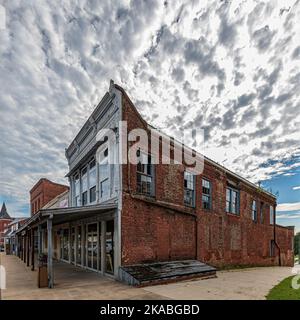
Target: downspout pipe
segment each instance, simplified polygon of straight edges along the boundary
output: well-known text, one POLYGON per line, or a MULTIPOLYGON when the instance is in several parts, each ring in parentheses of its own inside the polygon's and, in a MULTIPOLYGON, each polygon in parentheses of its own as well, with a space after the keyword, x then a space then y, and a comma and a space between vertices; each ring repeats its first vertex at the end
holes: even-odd
POLYGON ((195 260, 198 260, 198 223, 199 225, 198 220, 198 213, 195 217, 195 260))
POLYGON ((276 203, 274 206, 274 219, 273 223, 274 225, 273 230, 273 234, 274 242, 278 250, 279 255, 278 259, 279 257, 279 266, 281 266, 281 250, 277 242, 276 237, 276 203))

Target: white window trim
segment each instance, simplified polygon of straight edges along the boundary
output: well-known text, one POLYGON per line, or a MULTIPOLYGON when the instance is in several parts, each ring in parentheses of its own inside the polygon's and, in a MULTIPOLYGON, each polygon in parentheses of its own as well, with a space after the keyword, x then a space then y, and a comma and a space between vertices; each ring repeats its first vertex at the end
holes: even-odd
POLYGON ((237 189, 231 187, 227 185, 225 191, 226 189, 225 202, 225 209, 228 214, 231 214, 236 216, 240 216, 240 191, 237 189), (232 212, 232 203, 233 205, 232 198, 232 192, 236 192, 237 193, 236 204, 236 213, 232 212), (231 190, 230 191, 230 207, 228 212, 227 210, 227 189, 231 190))
MULTIPOLYGON (((193 207, 194 209, 196 202, 196 175, 195 175, 190 171, 185 169, 183 174, 183 178, 184 178, 183 180, 185 180, 185 177, 184 176, 185 172, 191 174, 193 178, 193 201, 192 205, 189 204, 184 201, 184 205, 188 206, 189 207, 193 207)), ((184 187, 184 186, 183 184, 184 190, 185 192, 185 189, 188 189, 184 187)))
POLYGON ((97 151, 97 156, 96 163, 98 167, 99 165, 99 175, 97 183, 99 187, 98 188, 99 195, 98 198, 99 203, 104 202, 110 199, 112 195, 112 188, 111 183, 112 179, 111 174, 111 169, 109 165, 109 169, 108 172, 109 188, 109 193, 107 197, 102 198, 101 195, 101 183, 107 179, 101 179, 101 174, 100 167, 103 162, 106 161, 106 156, 105 158, 101 160, 101 155, 107 148, 108 150, 108 155, 107 159, 108 163, 112 163, 113 158, 110 157, 114 156, 112 154, 112 149, 109 144, 107 140, 106 142, 101 145, 97 151))
POLYGON ((73 176, 73 184, 74 192, 73 201, 74 207, 82 206, 81 205, 81 178, 80 171, 77 171, 73 176), (76 194, 76 182, 75 177, 78 176, 79 191, 77 196, 76 194), (76 197, 79 197, 78 205, 76 202, 76 197))
POLYGON ((252 201, 251 212, 251 218, 253 222, 257 222, 258 218, 257 205, 257 200, 253 199, 252 201), (255 204, 255 211, 254 208, 254 202, 255 204), (254 215, 254 211, 255 213, 255 218, 254 215))
MULTIPOLYGON (((155 197, 156 192, 155 183, 155 160, 156 160, 154 155, 149 152, 147 152, 143 150, 139 150, 140 154, 142 154, 148 157, 150 154, 151 159, 151 163, 153 170, 151 177, 152 178, 152 182, 151 191, 150 195, 147 196, 151 197, 155 197)), ((136 170, 136 179, 139 172, 141 175, 147 175, 141 172, 136 170)))
POLYGON ((89 197, 88 174, 88 164, 84 165, 80 171, 81 175, 80 179, 81 183, 81 206, 82 206, 86 205, 85 206, 89 204, 89 197), (86 168, 86 190, 83 190, 83 173, 82 175, 83 170, 85 170, 86 168), (86 204, 83 204, 83 198, 82 196, 84 192, 87 192, 87 197, 86 204))
POLYGON ((95 158, 93 158, 89 161, 88 166, 88 184, 88 203, 91 204, 95 204, 97 200, 97 194, 94 201, 92 202, 91 203, 90 194, 90 190, 92 187, 96 187, 96 194, 97 192, 97 162, 95 158), (95 184, 93 185, 90 184, 90 175, 91 171, 94 171, 95 173, 95 184), (95 162, 95 166, 91 169, 90 170, 90 165, 94 160, 95 162))
POLYGON ((212 210, 212 184, 211 180, 207 179, 206 177, 202 177, 201 182, 201 208, 205 210, 212 210), (203 203, 203 180, 204 180, 209 183, 209 195, 205 194, 204 195, 209 197, 209 208, 204 208, 203 203))
POLYGON ((275 215, 275 210, 273 205, 270 205, 269 211, 270 225, 274 225, 275 215), (271 218, 272 216, 272 220, 271 218))

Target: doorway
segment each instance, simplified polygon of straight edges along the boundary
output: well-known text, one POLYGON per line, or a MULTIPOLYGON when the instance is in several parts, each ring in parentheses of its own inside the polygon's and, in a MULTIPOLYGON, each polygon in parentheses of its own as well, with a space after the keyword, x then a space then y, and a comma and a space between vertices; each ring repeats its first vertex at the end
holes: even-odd
POLYGON ((69 260, 69 229, 64 229, 62 230, 61 243, 61 259, 68 262, 69 260))
POLYGON ((74 264, 75 264, 75 247, 76 249, 75 244, 75 229, 73 226, 71 229, 71 263, 74 264))
POLYGON ((92 223, 87 225, 86 243, 87 253, 87 268, 95 270, 99 269, 98 268, 98 224, 96 223, 92 223))
POLYGON ((106 254, 105 256, 106 258, 105 265, 106 270, 105 268, 106 273, 113 274, 114 272, 114 220, 111 220, 106 222, 106 226, 105 245, 106 254))
POLYGON ((80 225, 78 226, 77 227, 77 252, 76 263, 80 265, 82 265, 85 263, 82 260, 82 249, 81 245, 82 237, 82 226, 80 225))

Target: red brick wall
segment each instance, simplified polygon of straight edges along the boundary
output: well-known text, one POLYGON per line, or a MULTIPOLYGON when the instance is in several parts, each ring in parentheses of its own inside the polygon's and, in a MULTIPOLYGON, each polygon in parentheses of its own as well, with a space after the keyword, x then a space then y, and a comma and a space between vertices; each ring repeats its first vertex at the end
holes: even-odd
POLYGON ((123 198, 122 217, 122 265, 146 262, 174 260, 181 259, 195 259, 196 253, 195 234, 196 230, 195 217, 176 213, 174 211, 149 203, 140 200, 132 199, 131 195, 126 193, 123 198))
MULTIPOLYGON (((161 261, 181 259, 197 259, 218 267, 242 265, 278 265, 278 251, 276 257, 270 257, 270 243, 274 236, 274 226, 269 223, 269 205, 275 205, 274 198, 251 187, 205 160, 204 172, 196 177, 196 208, 185 207, 183 200, 183 178, 184 166, 165 165, 159 164, 155 166, 155 199, 150 200, 142 196, 136 195, 136 165, 123 165, 123 175, 122 232, 122 264, 130 264, 148 261, 161 261), (226 198, 226 185, 228 179, 237 183, 240 191, 240 215, 236 216, 225 212, 226 198), (209 179, 212 184, 212 210, 204 210, 201 203, 202 191, 202 177, 209 179), (252 199, 257 201, 258 222, 252 221, 251 212, 252 199), (260 202, 264 202, 264 221, 260 221, 260 202)), ((123 120, 127 121, 128 131, 137 128, 146 128, 146 123, 141 119, 128 97, 123 92, 123 120)), ((281 262, 285 265, 291 265, 293 252, 287 248, 293 236, 293 232, 282 227, 279 232, 278 239, 282 257, 281 262)))
POLYGON ((288 228, 277 225, 276 226, 276 240, 280 248, 280 255, 281 263, 282 265, 286 265, 293 266, 294 264, 294 227, 288 227, 288 228))
POLYGON ((3 247, 4 243, 4 237, 3 239, 4 233, 4 232, 7 228, 7 225, 12 221, 14 220, 12 219, 0 219, 0 247, 3 247))
POLYGON ((30 197, 31 213, 32 215, 39 211, 41 208, 54 198, 65 191, 69 189, 69 187, 64 185, 58 184, 46 179, 42 178, 30 191, 30 197))

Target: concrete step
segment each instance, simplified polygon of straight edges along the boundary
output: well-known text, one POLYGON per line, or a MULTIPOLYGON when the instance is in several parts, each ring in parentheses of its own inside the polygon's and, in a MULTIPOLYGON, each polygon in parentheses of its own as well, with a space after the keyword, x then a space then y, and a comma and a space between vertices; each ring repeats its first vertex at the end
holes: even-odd
POLYGON ((213 267, 201 262, 197 260, 182 260, 178 261, 159 262, 140 264, 119 267, 119 277, 121 281, 126 283, 130 285, 139 286, 147 286, 152 285, 172 282, 189 279, 196 278, 201 278, 216 277, 216 269, 213 267))

